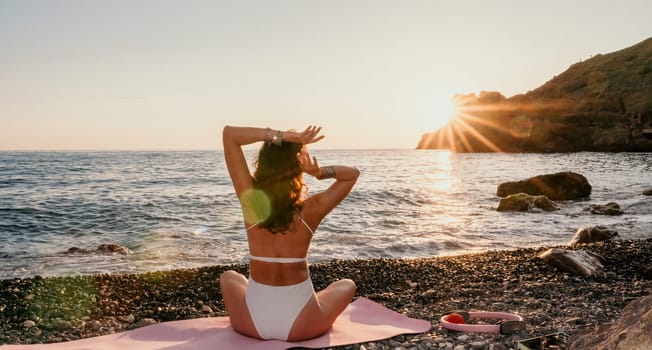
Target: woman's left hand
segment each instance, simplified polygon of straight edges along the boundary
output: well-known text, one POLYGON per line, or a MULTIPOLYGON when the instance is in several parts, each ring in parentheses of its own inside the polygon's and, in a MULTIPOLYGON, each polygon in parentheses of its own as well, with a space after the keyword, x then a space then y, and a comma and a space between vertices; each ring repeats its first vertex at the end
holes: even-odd
POLYGON ((300 132, 290 131, 284 132, 283 141, 296 142, 294 143, 309 144, 314 143, 319 141, 325 137, 324 135, 319 135, 320 130, 321 132, 321 127, 313 126, 312 125, 307 127, 304 131, 300 132))

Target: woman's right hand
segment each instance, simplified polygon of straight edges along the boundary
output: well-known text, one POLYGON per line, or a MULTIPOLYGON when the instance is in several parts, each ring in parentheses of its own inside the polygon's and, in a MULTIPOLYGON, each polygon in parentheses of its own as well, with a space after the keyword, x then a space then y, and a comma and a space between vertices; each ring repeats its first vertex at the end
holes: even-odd
POLYGON ((316 157, 311 157, 308 152, 305 148, 299 153, 297 153, 297 159, 302 171, 314 177, 319 176, 321 171, 317 161, 316 157))
POLYGON ((320 130, 321 132, 321 127, 313 126, 312 125, 307 127, 304 131, 300 132, 291 131, 287 131, 283 133, 283 141, 293 142, 298 143, 305 144, 309 144, 314 143, 319 141, 325 137, 324 135, 319 135, 320 130))

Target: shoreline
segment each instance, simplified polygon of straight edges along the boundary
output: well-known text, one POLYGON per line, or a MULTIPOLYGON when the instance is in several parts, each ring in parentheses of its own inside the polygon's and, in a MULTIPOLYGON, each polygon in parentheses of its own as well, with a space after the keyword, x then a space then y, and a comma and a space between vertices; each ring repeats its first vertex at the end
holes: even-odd
MULTIPOLYGON (((336 260, 329 262, 311 264, 310 269, 315 290, 320 290, 337 279, 352 278, 358 286, 356 297, 366 297, 405 315, 430 321, 434 325, 429 332, 412 335, 403 335, 381 341, 338 347, 345 349, 386 349, 398 347, 429 348, 433 347, 451 348, 463 344, 480 349, 491 346, 494 350, 515 348, 518 340, 560 331, 571 335, 617 319, 625 305, 635 299, 649 294, 652 289, 652 281, 643 279, 643 273, 652 260, 652 238, 636 240, 612 240, 580 247, 605 257, 607 261, 603 269, 591 276, 575 276, 559 272, 535 257, 550 247, 525 248, 429 258, 336 260), (479 310, 512 312, 521 315, 527 324, 525 331, 511 335, 451 332, 441 327, 439 320, 441 315, 452 310, 479 310)), ((247 275, 247 265, 221 265, 215 266, 134 274, 110 274, 0 280, 0 345, 59 342, 124 331, 153 323, 199 317, 226 315, 219 289, 218 278, 221 272, 231 268, 247 275)))

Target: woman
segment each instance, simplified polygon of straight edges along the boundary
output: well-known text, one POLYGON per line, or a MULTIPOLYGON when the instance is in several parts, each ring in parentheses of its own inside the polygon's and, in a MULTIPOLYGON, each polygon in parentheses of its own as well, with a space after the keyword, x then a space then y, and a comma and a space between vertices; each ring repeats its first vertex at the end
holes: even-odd
POLYGON ((236 127, 227 126, 223 130, 224 155, 228 170, 242 207, 249 246, 250 258, 249 279, 234 271, 225 271, 220 278, 220 287, 232 326, 239 333, 256 338, 298 341, 309 339, 322 335, 329 329, 336 318, 352 300, 356 289, 355 283, 348 279, 338 280, 320 292, 314 292, 308 269, 307 254, 312 236, 324 217, 348 195, 360 174, 356 168, 339 165, 320 167, 315 157, 310 157, 305 145, 317 142, 323 138, 319 133, 321 128, 310 126, 302 132, 272 130, 268 128, 236 127), (303 182, 303 173, 322 179, 335 178, 334 182, 324 191, 306 198, 306 188, 303 182), (254 143, 264 141, 259 153, 254 174, 250 174, 246 159, 241 146, 254 143))

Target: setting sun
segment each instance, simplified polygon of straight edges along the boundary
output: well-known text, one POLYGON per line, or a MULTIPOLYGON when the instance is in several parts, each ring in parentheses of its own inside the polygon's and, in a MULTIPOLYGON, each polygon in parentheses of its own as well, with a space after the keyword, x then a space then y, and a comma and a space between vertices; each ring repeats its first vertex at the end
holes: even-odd
POLYGON ((455 118, 458 114, 457 105, 453 99, 448 99, 448 100, 439 102, 436 106, 433 107, 431 117, 428 122, 428 130, 437 130, 443 127, 450 121, 455 118))

